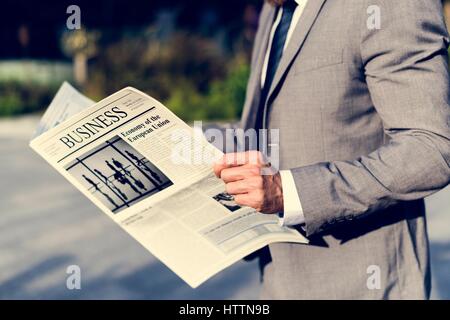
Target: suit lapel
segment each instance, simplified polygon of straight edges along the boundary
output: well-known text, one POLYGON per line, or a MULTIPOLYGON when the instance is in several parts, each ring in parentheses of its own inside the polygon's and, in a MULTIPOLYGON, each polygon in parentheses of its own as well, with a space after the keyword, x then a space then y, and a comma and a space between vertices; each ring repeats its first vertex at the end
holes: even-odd
POLYGON ((242 116, 242 127, 246 129, 253 127, 256 120, 256 114, 258 111, 259 101, 261 90, 261 76, 265 55, 267 49, 270 33, 275 16, 276 10, 274 6, 265 3, 262 11, 261 12, 261 21, 255 41, 255 48, 254 48, 256 55, 255 63, 249 80, 249 84, 247 90, 247 99, 242 116))
POLYGON ((309 0, 295 28, 288 45, 285 50, 280 60, 280 62, 274 77, 268 96, 268 101, 269 101, 275 89, 280 82, 286 72, 302 46, 309 32, 321 9, 326 0, 309 0))

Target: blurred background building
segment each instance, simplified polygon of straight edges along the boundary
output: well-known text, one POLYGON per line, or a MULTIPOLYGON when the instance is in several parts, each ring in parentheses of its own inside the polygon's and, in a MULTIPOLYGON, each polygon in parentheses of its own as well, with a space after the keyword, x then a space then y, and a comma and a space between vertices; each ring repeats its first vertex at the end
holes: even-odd
MULTIPOLYGON (((60 84, 66 79, 95 101, 99 100, 126 86, 133 86, 157 98, 185 120, 233 121, 239 118, 244 100, 251 50, 259 13, 263 0, 192 0, 188 1, 162 0, 37 1, 7 0, 0 3, 0 284, 0 298, 23 298, 28 299, 51 298, 63 299, 78 298, 257 298, 259 289, 257 263, 239 263, 218 275, 196 290, 192 290, 99 211, 28 148, 28 142, 41 113, 48 105, 60 84), (66 287, 66 267, 73 264, 82 269, 82 290, 69 291, 66 287), (81 8, 81 30, 68 30, 66 23, 70 15, 65 11, 73 3, 81 8)), ((448 188, 427 200, 433 267, 433 298, 450 298, 450 192, 448 188)), ((450 0, 445 0, 445 13, 450 19, 450 0)))

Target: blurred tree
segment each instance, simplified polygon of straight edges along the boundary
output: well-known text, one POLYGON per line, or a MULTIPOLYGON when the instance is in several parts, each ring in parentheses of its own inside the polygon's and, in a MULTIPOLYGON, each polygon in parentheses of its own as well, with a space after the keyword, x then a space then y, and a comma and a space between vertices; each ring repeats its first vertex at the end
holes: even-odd
MULTIPOLYGON (((14 3, 7 1, 3 8, 8 14, 0 23, 0 37, 6 45, 0 48, 0 57, 14 58, 19 56, 29 58, 62 59, 62 52, 73 60, 75 80, 84 93, 97 101, 128 85, 135 86, 160 100, 186 120, 211 119, 229 119, 238 117, 243 103, 248 72, 248 64, 261 0, 231 0, 226 2, 201 0, 190 1, 162 0, 147 2, 136 0, 108 0, 96 2, 81 0, 77 3, 83 10, 83 29, 69 32, 66 28, 67 15, 61 14, 72 2, 66 0, 55 2, 45 0, 35 3, 24 0, 15 0, 14 3), (86 30, 98 30, 102 32, 90 32, 86 30)), ((0 111, 8 114, 33 111, 45 108, 55 89, 49 83, 46 91, 32 83, 13 83, 0 86, 0 111), (27 94, 36 94, 35 101, 28 100, 27 94)))
POLYGON ((240 117, 245 97, 247 82, 249 74, 249 66, 244 57, 241 55, 235 58, 228 63, 229 67, 228 72, 225 78, 221 80, 214 81, 207 92, 203 95, 188 82, 174 89, 170 98, 166 101, 166 105, 179 116, 186 121, 203 120, 234 120, 240 117))
POLYGON ((174 88, 188 81, 192 82, 194 87, 201 91, 206 91, 210 82, 216 79, 220 79, 225 73, 225 57, 216 43, 206 38, 181 32, 175 33, 165 41, 157 38, 153 28, 149 28, 146 32, 133 35, 126 35, 117 41, 105 47, 99 54, 92 64, 92 77, 87 88, 87 93, 102 94, 110 94, 128 85, 135 86, 153 95, 159 99, 166 99, 174 88))
POLYGON ((57 87, 50 85, 43 85, 31 82, 26 84, 19 82, 11 81, 9 82, 2 82, 0 86, 0 116, 11 116, 25 113, 34 112, 41 110, 43 106, 48 106, 57 90, 57 87))
POLYGON ((206 119, 235 119, 239 117, 245 95, 246 85, 249 72, 247 53, 242 50, 230 54, 223 51, 217 42, 207 38, 182 32, 176 32, 166 39, 161 40, 157 35, 154 28, 149 28, 145 32, 131 36, 127 35, 103 49, 93 61, 91 68, 91 74, 86 89, 87 95, 99 99, 124 87, 130 85, 146 92, 160 100, 186 121, 206 119))
POLYGON ((62 37, 62 46, 64 53, 73 59, 73 66, 74 78, 77 84, 81 86, 85 85, 88 76, 87 65, 87 61, 97 53, 97 46, 96 42, 99 37, 99 32, 89 32, 84 28, 76 30, 67 30, 62 37))

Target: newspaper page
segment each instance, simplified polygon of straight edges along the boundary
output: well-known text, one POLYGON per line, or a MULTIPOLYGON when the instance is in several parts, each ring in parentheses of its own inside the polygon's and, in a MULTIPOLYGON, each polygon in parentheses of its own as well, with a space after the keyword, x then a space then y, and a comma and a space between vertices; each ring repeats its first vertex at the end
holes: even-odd
POLYGON ((59 89, 54 98, 41 119, 35 132, 32 138, 34 138, 56 126, 70 117, 93 105, 95 102, 80 93, 67 82, 64 82, 59 89))
POLYGON ((207 156, 213 158, 220 157, 221 152, 206 141, 204 137, 195 137, 197 133, 158 101, 135 89, 128 87, 83 110, 57 126, 41 134, 29 144, 37 152, 105 213, 155 256, 193 288, 198 286, 212 276, 247 255, 272 242, 286 242, 307 243, 307 239, 294 229, 280 226, 278 216, 258 213, 252 208, 238 206, 226 192, 224 183, 213 175, 211 164, 204 161, 185 162, 186 155, 177 159, 179 153, 190 152, 189 157, 196 158, 207 156))

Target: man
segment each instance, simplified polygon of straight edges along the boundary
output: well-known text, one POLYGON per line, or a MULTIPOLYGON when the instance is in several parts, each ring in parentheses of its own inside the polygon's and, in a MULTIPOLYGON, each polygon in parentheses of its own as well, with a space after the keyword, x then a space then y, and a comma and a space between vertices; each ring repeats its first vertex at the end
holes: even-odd
POLYGON ((264 3, 256 37, 242 122, 244 128, 279 130, 280 171, 273 175, 263 175, 261 169, 268 165, 261 157, 251 162, 253 153, 227 155, 214 166, 215 173, 225 181, 227 193, 234 195, 237 204, 250 206, 265 214, 280 214, 282 224, 303 230, 310 239, 310 245, 283 243, 270 245, 271 262, 265 267, 262 298, 323 299, 421 299, 429 297, 430 287, 429 251, 423 197, 444 188, 450 181, 450 117, 447 54, 448 39, 440 0, 287 0, 264 3))

